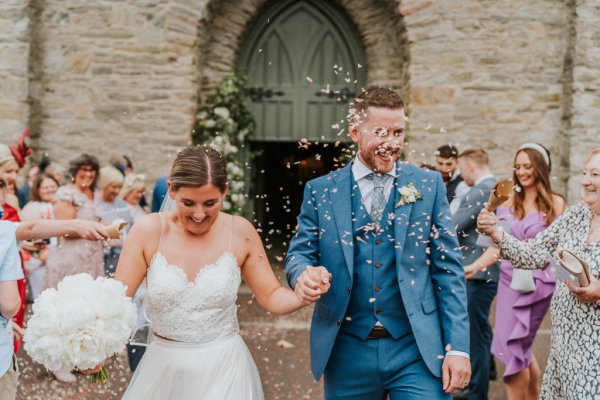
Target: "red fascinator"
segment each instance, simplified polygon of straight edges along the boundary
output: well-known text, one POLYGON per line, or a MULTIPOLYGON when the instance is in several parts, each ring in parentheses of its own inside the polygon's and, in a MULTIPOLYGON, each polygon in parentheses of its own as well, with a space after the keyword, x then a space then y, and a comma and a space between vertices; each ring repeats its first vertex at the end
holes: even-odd
POLYGON ((28 146, 25 142, 26 138, 28 138, 30 133, 29 129, 26 129, 20 138, 19 138, 17 146, 9 146, 12 154, 20 169, 25 165, 27 157, 31 155, 33 151, 31 147, 28 146))

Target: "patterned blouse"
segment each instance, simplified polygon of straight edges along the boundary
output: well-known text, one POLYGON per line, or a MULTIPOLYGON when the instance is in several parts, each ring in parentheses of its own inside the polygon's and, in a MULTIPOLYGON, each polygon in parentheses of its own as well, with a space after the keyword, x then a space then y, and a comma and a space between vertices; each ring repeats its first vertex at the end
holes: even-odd
MULTIPOLYGON (((541 399, 600 399, 600 368, 594 367, 600 358, 600 302, 585 304, 576 299, 564 282, 557 282, 556 290, 551 303, 552 330, 551 349, 543 381, 541 399)), ((570 250, 588 262, 591 274, 597 278, 600 274, 600 240, 590 244, 586 243, 590 228, 593 212, 587 205, 581 203, 572 206, 546 229, 528 242, 520 241, 506 233, 498 245, 502 258, 509 260, 514 267, 527 269, 542 268, 547 264, 550 255, 554 256, 558 248, 570 250)))

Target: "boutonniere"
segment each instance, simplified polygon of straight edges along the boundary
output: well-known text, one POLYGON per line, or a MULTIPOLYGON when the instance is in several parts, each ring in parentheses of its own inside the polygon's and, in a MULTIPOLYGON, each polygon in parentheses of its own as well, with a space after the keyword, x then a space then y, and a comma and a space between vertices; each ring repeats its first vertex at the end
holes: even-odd
POLYGON ((422 195, 416 188, 413 183, 409 183, 409 184, 398 189, 400 196, 400 200, 396 203, 395 208, 398 208, 403 205, 416 202, 418 200, 424 199, 422 195))

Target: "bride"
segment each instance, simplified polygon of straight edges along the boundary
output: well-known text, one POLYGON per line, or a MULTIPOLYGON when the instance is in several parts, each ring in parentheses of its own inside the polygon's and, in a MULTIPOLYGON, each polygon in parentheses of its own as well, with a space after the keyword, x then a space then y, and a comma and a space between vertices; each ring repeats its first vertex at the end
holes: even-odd
MULTIPOLYGON (((264 399, 257 368, 248 349, 239 334, 236 300, 242 276, 263 308, 272 313, 280 315, 294 312, 309 303, 300 301, 293 291, 282 287, 274 275, 257 231, 246 219, 221 212, 221 205, 227 190, 226 165, 221 155, 210 146, 193 146, 179 152, 172 167, 169 183, 169 195, 175 204, 175 210, 146 216, 137 222, 127 236, 114 278, 127 285, 127 295, 132 297, 144 279, 147 280, 148 303, 154 336, 122 399, 148 400, 155 399, 226 399, 237 400, 264 399)), ((322 277, 327 283, 330 277, 322 277)))

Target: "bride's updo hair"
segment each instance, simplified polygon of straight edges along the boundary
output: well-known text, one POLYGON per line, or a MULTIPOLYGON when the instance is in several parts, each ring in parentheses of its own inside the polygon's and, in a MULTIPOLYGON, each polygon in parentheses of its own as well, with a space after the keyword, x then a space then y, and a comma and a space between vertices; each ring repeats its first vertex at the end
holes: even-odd
POLYGON ((222 193, 227 189, 227 176, 225 160, 219 152, 210 146, 203 145, 201 146, 190 146, 180 151, 177 155, 172 167, 170 175, 170 180, 173 191, 177 191, 180 187, 199 187, 210 183, 219 188, 222 193))

